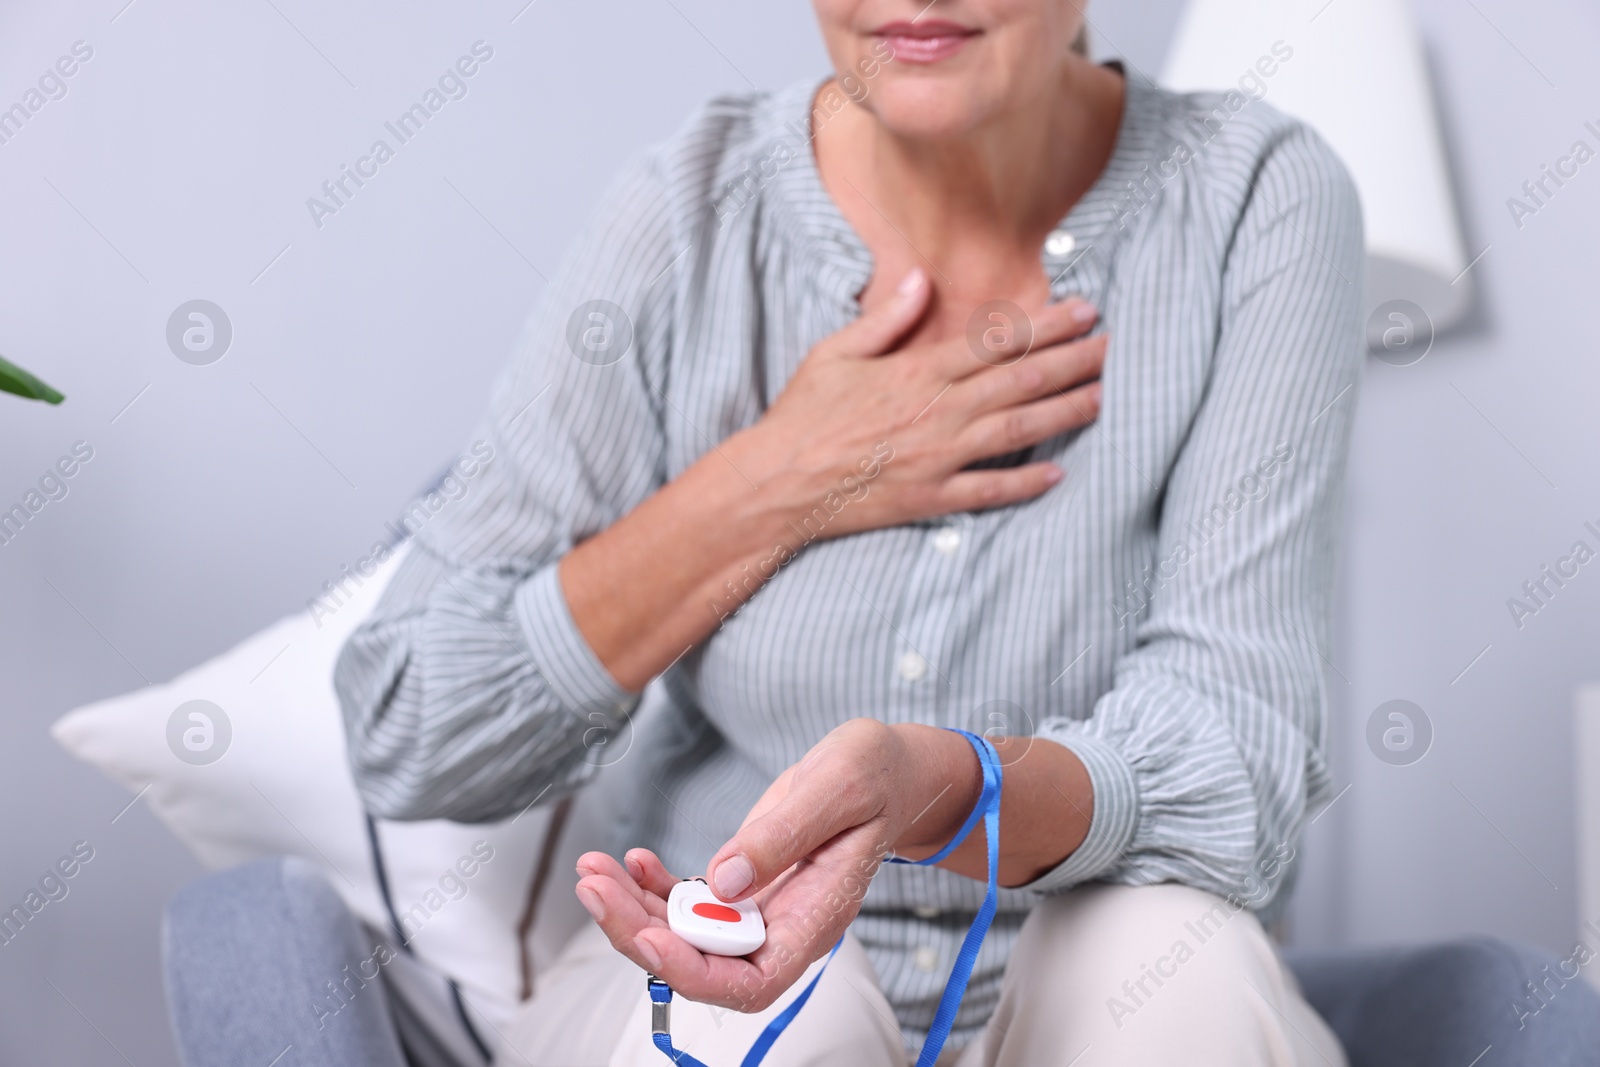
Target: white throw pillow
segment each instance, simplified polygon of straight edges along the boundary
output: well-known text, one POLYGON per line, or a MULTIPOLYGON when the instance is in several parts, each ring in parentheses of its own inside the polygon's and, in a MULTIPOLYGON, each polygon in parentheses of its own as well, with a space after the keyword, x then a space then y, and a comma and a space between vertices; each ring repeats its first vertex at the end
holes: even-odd
MULTIPOLYGON (((335 659, 346 638, 369 614, 407 549, 403 544, 363 584, 330 615, 326 606, 284 619, 172 681, 78 708, 55 723, 52 734, 67 750, 141 796, 208 868, 220 869, 267 856, 294 854, 320 866, 356 916, 378 931, 393 929, 379 886, 366 820, 348 767, 340 711, 332 680, 335 659)), ((532 928, 521 931, 553 808, 545 803, 501 823, 469 825, 442 821, 376 823, 392 903, 418 960, 457 982, 469 1006, 499 1028, 525 992, 526 951, 548 960, 586 917, 573 898, 574 860, 587 847, 601 847, 600 834, 618 800, 619 787, 586 789, 545 863, 549 872, 532 928)))

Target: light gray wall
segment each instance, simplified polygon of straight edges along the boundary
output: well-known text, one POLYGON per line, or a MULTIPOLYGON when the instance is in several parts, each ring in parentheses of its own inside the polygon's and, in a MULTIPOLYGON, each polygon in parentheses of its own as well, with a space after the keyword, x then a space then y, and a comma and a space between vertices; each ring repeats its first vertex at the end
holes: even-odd
MULTIPOLYGON (((1600 150, 1584 121, 1600 122, 1592 49, 1600 38, 1600 11, 1582 4, 1455 3, 1425 0, 1417 5, 1431 54, 1470 255, 1485 253, 1471 273, 1479 289, 1473 320, 1459 335, 1442 337, 1421 364, 1397 369, 1372 360, 1363 386, 1345 523, 1345 564, 1332 685, 1341 706, 1334 745, 1339 782, 1351 788, 1314 830, 1312 882, 1296 917, 1304 941, 1381 942, 1487 931, 1569 951, 1577 934, 1572 705, 1574 686, 1600 676, 1600 566, 1588 565, 1535 616, 1516 626, 1506 602, 1581 539, 1600 547, 1582 523, 1600 524, 1599 420, 1600 372, 1590 314, 1600 236, 1600 164, 1590 163, 1519 229, 1505 203, 1580 138, 1600 150), (1436 731, 1432 750, 1413 766, 1388 766, 1374 757, 1364 736, 1370 712, 1392 698, 1422 706, 1436 731)), ((1396 166, 1405 166, 1405 146, 1393 146, 1396 166)))
MULTIPOLYGON (((463 442, 525 313, 602 184, 631 151, 671 131, 709 93, 783 84, 824 68, 807 4, 546 0, 444 5, 168 0, 20 4, 0 4, 0 104, 10 104, 79 39, 95 54, 0 153, 0 349, 70 395, 59 410, 0 397, 0 507, 7 507, 80 438, 96 450, 69 490, 0 551, 0 901, 16 900, 75 839, 91 840, 98 853, 63 900, 0 951, 0 1063, 174 1063, 158 982, 156 931, 161 902, 198 869, 141 803, 112 825, 128 797, 55 749, 46 726, 77 704, 168 678, 297 607, 374 539, 408 493, 463 442), (335 216, 315 227, 304 201, 478 39, 496 50, 469 87, 335 216), (222 305, 236 333, 226 358, 205 368, 179 362, 163 338, 168 314, 194 297, 222 305)), ((1484 304, 1475 326, 1409 368, 1369 367, 1352 466, 1339 639, 1328 653, 1340 711, 1334 749, 1343 798, 1315 827, 1293 929, 1307 943, 1412 940, 1482 930, 1564 947, 1575 930, 1568 708, 1573 684, 1594 677, 1600 566, 1589 568, 1519 632, 1503 602, 1600 517, 1593 409, 1600 390, 1588 304, 1600 221, 1600 162, 1590 166, 1518 232, 1503 201, 1600 118, 1593 73, 1600 18, 1577 3, 1423 2, 1419 13, 1436 58, 1472 250, 1493 246, 1475 271, 1484 304), (1362 740, 1367 713, 1395 696, 1419 702, 1437 729, 1433 751, 1412 767, 1382 765, 1362 740)), ((1092 10, 1098 51, 1157 74, 1179 4, 1171 0, 1104 0, 1092 10)))

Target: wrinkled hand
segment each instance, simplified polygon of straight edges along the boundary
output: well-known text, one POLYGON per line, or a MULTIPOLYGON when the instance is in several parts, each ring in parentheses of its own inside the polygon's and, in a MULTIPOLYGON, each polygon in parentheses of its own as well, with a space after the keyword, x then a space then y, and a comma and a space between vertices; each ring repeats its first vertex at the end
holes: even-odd
POLYGON ((666 897, 677 880, 648 849, 631 849, 621 865, 605 853, 589 852, 578 860, 578 895, 618 950, 690 1000, 752 1013, 770 1005, 840 938, 857 913, 879 864, 892 852, 911 859, 931 854, 952 836, 981 791, 981 767, 965 740, 946 731, 914 725, 892 726, 861 718, 838 727, 777 778, 746 817, 738 833, 715 854, 706 875, 716 895, 730 902, 754 896, 766 922, 767 942, 749 957, 723 957, 701 953, 668 929, 666 897))
POLYGON ((967 469, 976 462, 1024 449, 1094 421, 1099 416, 1106 335, 1084 337, 1098 315, 1089 303, 1078 298, 1029 310, 1026 322, 988 331, 996 340, 976 348, 967 336, 901 347, 901 341, 928 312, 933 287, 918 269, 909 274, 894 297, 815 345, 760 421, 721 444, 720 449, 764 493, 784 521, 798 522, 822 501, 842 493, 852 504, 831 518, 821 536, 830 537, 897 525, 954 512, 998 507, 1036 498, 1060 480, 1063 472, 1051 462, 1036 461, 1009 468, 967 469))

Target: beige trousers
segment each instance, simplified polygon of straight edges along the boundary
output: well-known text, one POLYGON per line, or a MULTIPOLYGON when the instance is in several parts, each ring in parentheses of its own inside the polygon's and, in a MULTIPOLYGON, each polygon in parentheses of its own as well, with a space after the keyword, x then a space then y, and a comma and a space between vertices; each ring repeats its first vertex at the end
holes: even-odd
MULTIPOLYGON (((946 1045, 938 1067, 1347 1067, 1335 1036, 1306 1002, 1255 916, 1208 893, 1176 884, 1135 887, 1094 884, 1045 900, 1029 915, 1009 963, 997 1009, 980 1037, 959 1049, 946 1045)), ((615 951, 592 924, 577 935, 509 1026, 496 1063, 554 1067, 664 1067, 668 1060, 650 1042, 650 1009, 643 972, 615 951)), ((907 1067, 908 1059, 892 1012, 860 943, 848 936, 805 1007, 772 1048, 765 1062, 775 1067, 858 1065, 865 1067, 907 1067)), ((750 1016, 673 998, 672 1033, 675 1046, 713 1067, 736 1067, 769 1020, 800 994, 821 960, 773 1006, 750 1016)))

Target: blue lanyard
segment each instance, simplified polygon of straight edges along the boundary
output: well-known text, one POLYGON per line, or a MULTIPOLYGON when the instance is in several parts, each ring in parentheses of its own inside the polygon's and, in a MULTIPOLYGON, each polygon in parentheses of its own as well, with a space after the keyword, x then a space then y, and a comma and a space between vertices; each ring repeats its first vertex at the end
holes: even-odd
MULTIPOLYGON (((959 846, 982 818, 986 834, 988 880, 985 899, 964 940, 915 1067, 933 1067, 949 1035, 980 947, 996 913, 998 902, 999 815, 1003 774, 1000 758, 990 741, 964 730, 954 730, 967 738, 979 755, 983 779, 981 797, 954 838, 934 855, 915 861, 890 856, 887 862, 917 865, 936 865, 959 846)), ((684 1067, 706 1067, 701 1061, 673 1047, 670 1035, 670 1004, 673 994, 667 983, 649 974, 647 984, 652 1006, 652 1041, 671 1061, 684 1067)), ((771 1021, 743 1059, 740 1067, 756 1067, 808 1000, 826 967, 827 962, 801 993, 780 1015, 771 1021)), ((842 937, 827 956, 830 962, 844 941, 842 937)))

